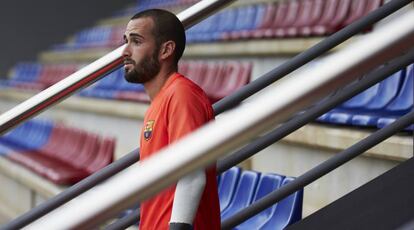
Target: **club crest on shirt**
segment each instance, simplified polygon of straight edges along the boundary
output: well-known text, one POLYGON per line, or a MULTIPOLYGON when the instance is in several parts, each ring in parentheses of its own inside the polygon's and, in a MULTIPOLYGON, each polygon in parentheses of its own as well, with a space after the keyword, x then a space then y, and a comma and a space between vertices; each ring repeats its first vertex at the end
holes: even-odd
POLYGON ((144 136, 144 138, 147 142, 152 136, 153 127, 155 122, 154 120, 153 120, 149 120, 145 125, 143 134, 144 136))

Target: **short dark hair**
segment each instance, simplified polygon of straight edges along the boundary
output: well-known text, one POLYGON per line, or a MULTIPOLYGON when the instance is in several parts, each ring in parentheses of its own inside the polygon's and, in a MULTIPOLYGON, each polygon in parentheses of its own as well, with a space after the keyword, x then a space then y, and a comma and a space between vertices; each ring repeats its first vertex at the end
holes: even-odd
POLYGON ((180 58, 181 58, 185 48, 186 41, 185 30, 183 25, 176 15, 168 11, 160 9, 149 9, 140 12, 134 15, 131 20, 145 17, 149 17, 153 19, 154 23, 154 27, 152 32, 155 38, 156 44, 159 47, 163 43, 169 40, 174 41, 176 45, 175 50, 175 57, 174 55, 175 64, 177 65, 180 58))

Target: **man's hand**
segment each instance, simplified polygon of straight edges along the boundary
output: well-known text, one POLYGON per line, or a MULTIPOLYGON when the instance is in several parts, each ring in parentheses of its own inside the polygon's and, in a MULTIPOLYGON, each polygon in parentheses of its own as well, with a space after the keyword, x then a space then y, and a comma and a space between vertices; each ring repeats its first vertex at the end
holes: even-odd
POLYGON ((185 223, 170 223, 169 226, 169 230, 193 230, 193 226, 191 224, 185 223))

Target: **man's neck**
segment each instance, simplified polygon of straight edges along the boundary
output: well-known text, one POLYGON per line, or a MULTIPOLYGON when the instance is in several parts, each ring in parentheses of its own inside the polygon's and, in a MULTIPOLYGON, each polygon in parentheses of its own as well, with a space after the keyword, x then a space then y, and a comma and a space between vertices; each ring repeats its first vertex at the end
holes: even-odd
POLYGON ((149 96, 151 101, 156 97, 168 79, 176 70, 175 68, 162 68, 162 66, 160 71, 152 80, 145 83, 144 82, 144 87, 146 91, 149 96))

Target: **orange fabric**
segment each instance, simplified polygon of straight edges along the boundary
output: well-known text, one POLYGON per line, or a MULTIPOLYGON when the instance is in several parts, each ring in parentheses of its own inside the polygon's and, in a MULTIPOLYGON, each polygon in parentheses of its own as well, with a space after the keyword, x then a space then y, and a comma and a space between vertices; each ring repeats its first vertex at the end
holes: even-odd
MULTIPOLYGON (((140 159, 144 160, 167 145, 176 141, 214 118, 214 113, 208 98, 202 90, 195 84, 180 74, 174 73, 167 81, 159 93, 152 102, 145 116, 143 128, 141 132, 140 147, 140 159)), ((175 185, 147 200, 141 204, 140 230, 159 230, 168 229, 168 224, 170 220, 175 190, 175 185)), ((220 229, 220 211, 218 197, 216 175, 216 169, 213 167, 206 171, 206 184, 193 225, 195 230, 211 230, 220 229)))

